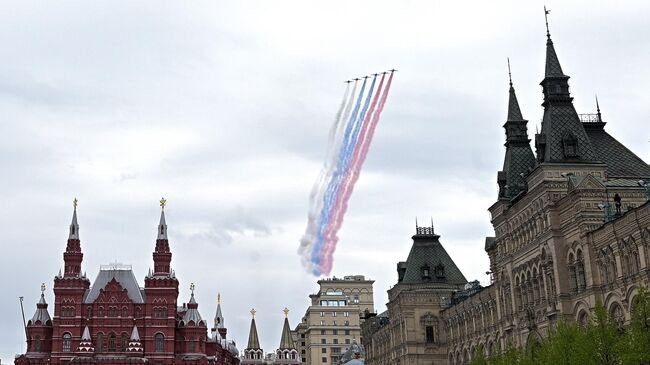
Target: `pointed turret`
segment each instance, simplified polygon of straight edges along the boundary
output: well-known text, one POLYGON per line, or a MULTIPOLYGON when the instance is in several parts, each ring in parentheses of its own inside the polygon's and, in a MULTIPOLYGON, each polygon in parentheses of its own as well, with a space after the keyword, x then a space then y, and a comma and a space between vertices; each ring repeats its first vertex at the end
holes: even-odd
POLYGON ((167 227, 165 219, 164 209, 167 201, 163 198, 160 200, 161 212, 160 221, 158 227, 156 245, 153 255, 154 263, 154 276, 171 276, 171 271, 170 264, 172 255, 169 246, 167 235, 167 227))
POLYGON ((550 35, 547 22, 546 63, 544 80, 539 84, 543 87, 544 100, 543 104, 544 110, 541 132, 536 135, 535 142, 538 162, 586 162, 591 163, 599 162, 591 142, 587 135, 578 115, 573 105, 568 83, 569 78, 562 70, 550 35))
POLYGON ((80 277, 81 265, 83 258, 83 254, 80 247, 79 230, 79 226, 77 220, 77 212, 76 210, 78 201, 75 197, 73 201, 73 215, 69 230, 69 235, 65 252, 64 253, 64 277, 80 277))
POLYGON ((191 325, 197 326, 201 325, 205 325, 205 321, 202 318, 198 310, 198 304, 194 297, 194 285, 192 282, 191 287, 191 291, 192 291, 190 300, 187 304, 187 308, 188 308, 183 317, 181 324, 186 325, 184 326, 191 325))
POLYGON ((47 309, 48 305, 44 296, 45 286, 44 282, 41 286, 41 296, 39 301, 37 304, 37 308, 33 317, 28 323, 28 325, 34 325, 51 326, 52 324, 51 318, 47 309))
POLYGON ((131 357, 132 356, 136 354, 141 354, 143 351, 142 343, 141 342, 139 332, 137 328, 138 327, 134 325, 129 341, 127 351, 131 357))
POLYGON ((260 347, 258 334, 256 326, 255 317, 255 313, 257 312, 253 309, 251 310, 252 318, 249 333, 247 349, 245 350, 258 350, 262 349, 260 347))
POLYGON ((94 348, 93 345, 92 340, 88 326, 85 326, 77 351, 83 353, 90 353, 94 352, 94 348))
POLYGON ((226 340, 227 329, 225 327, 224 317, 223 316, 221 306, 221 299, 220 294, 218 294, 217 303, 217 307, 215 316, 214 321, 214 327, 212 328, 213 336, 214 340, 226 340))
POLYGON ((503 126, 506 133, 506 149, 503 170, 498 173, 499 198, 513 198, 526 189, 526 176, 531 169, 535 166, 535 158, 530 145, 530 140, 527 133, 527 121, 523 118, 513 85, 510 69, 510 64, 508 59, 509 77, 509 97, 507 121, 503 126))
POLYGON ((276 358, 273 364, 276 365, 286 365, 301 364, 302 360, 299 355, 298 350, 297 351, 291 332, 291 330, 288 319, 288 315, 289 311, 287 307, 283 310, 285 317, 279 346, 276 352, 276 358))
POLYGON ((291 331, 288 320, 288 313, 289 311, 286 307, 284 310, 285 316, 281 338, 279 349, 282 350, 290 350, 295 349, 295 346, 293 338, 291 335, 291 331))

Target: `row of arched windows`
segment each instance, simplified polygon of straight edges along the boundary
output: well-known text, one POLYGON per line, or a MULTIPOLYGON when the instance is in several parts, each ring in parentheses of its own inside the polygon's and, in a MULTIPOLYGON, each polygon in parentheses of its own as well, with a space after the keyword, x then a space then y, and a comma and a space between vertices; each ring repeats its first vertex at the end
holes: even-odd
MULTIPOLYGON (((127 351, 129 341, 129 337, 127 333, 123 333, 119 338, 115 333, 111 332, 108 336, 107 344, 103 333, 98 333, 96 337, 95 348, 97 352, 116 352, 127 351)), ((72 343, 72 335, 67 332, 62 335, 62 352, 70 352, 72 343)), ((154 336, 155 346, 155 352, 164 352, 164 334, 159 333, 154 336)), ((39 350, 36 352, 40 351, 40 337, 38 341, 39 350)))

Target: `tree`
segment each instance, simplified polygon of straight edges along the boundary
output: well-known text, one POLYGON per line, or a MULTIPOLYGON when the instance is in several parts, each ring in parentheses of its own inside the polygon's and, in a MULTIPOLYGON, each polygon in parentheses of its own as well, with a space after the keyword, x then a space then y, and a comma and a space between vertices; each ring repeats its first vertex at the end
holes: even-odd
POLYGON ((624 339, 621 342, 621 357, 623 365, 632 364, 636 365, 646 364, 650 364, 650 296, 646 288, 641 287, 637 296, 633 302, 632 321, 624 339))

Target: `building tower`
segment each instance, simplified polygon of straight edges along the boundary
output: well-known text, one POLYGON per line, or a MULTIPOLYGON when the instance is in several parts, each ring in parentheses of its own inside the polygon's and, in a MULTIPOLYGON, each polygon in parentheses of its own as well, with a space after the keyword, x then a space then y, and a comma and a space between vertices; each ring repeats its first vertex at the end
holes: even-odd
POLYGON ((302 360, 295 345, 288 319, 289 310, 286 307, 283 311, 285 315, 281 336, 279 348, 276 351, 276 359, 274 364, 278 365, 282 365, 301 364, 302 360))
POLYGON ((530 139, 528 138, 527 121, 523 117, 521 112, 513 85, 510 70, 510 63, 508 59, 509 79, 510 86, 509 91, 508 113, 506 122, 503 126, 506 133, 506 140, 505 145, 506 149, 503 170, 498 172, 499 199, 513 199, 527 189, 526 180, 525 178, 535 165, 535 157, 530 146, 530 139))
POLYGON ((214 321, 214 326, 212 329, 212 336, 214 340, 218 343, 223 344, 225 343, 226 339, 227 330, 226 329, 221 307, 221 299, 220 294, 218 294, 217 301, 217 307, 215 316, 214 321))
POLYGON ((260 346, 258 334, 256 326, 255 317, 256 312, 254 308, 250 312, 252 316, 247 347, 244 351, 244 356, 241 362, 242 365, 249 364, 265 364, 264 355, 263 351, 260 346))
POLYGON ((57 364, 70 358, 71 352, 76 350, 82 337, 83 323, 82 313, 84 296, 90 285, 90 281, 81 271, 83 256, 80 243, 79 225, 77 219, 77 207, 78 201, 75 197, 73 201, 73 215, 69 230, 69 235, 65 251, 63 255, 64 261, 64 274, 59 273, 54 279, 54 292, 55 296, 54 307, 54 321, 60 324, 53 327, 53 338, 62 339, 61 341, 53 341, 52 356, 52 363, 57 364))
POLYGON ((176 313, 179 283, 170 265, 172 256, 168 239, 165 212, 166 201, 163 197, 160 201, 161 210, 160 221, 158 227, 155 249, 153 253, 154 271, 149 273, 145 279, 146 311, 144 341, 145 356, 155 363, 162 365, 169 365, 173 363, 175 341, 176 313))
POLYGON ((36 357, 49 356, 49 354, 52 350, 52 334, 53 332, 52 321, 47 309, 48 305, 44 297, 45 285, 44 282, 41 286, 41 295, 36 311, 31 319, 27 322, 27 351, 28 355, 36 357))
POLYGON ((183 315, 182 319, 179 323, 179 337, 177 340, 177 353, 190 355, 196 357, 205 357, 205 346, 207 330, 207 325, 205 320, 203 320, 198 310, 198 304, 195 299, 194 294, 195 287, 193 283, 190 285, 191 293, 191 297, 187 305, 187 309, 183 315))

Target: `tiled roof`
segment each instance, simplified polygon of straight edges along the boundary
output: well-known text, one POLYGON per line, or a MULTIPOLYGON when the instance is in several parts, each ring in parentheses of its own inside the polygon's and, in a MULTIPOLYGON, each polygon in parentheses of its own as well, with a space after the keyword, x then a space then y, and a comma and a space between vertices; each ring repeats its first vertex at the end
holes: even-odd
POLYGON ((124 288, 125 288, 130 299, 135 303, 144 303, 144 299, 142 293, 132 270, 130 269, 124 269, 119 268, 115 269, 100 269, 99 273, 83 303, 92 303, 97 299, 100 294, 100 290, 104 289, 109 282, 114 279, 124 288))
POLYGON ((552 40, 551 41, 550 36, 547 41, 546 63, 545 72, 545 77, 561 77, 565 76, 560 65, 558 58, 556 54, 552 40))
POLYGON ((585 123, 585 128, 588 136, 591 141, 598 159, 607 164, 607 174, 610 179, 614 177, 643 178, 650 178, 650 166, 640 158, 604 130, 604 123, 597 123, 601 125, 589 123, 585 123))
POLYGON ((256 349, 254 350, 260 349, 258 334, 257 332, 255 319, 253 318, 251 322, 247 350, 256 349))
POLYGON ((440 236, 433 234, 416 234, 413 238, 413 244, 406 262, 406 270, 401 283, 414 284, 432 282, 438 282, 448 284, 465 284, 467 281, 464 276, 453 261, 439 241, 440 236), (435 268, 441 264, 444 268, 444 278, 436 278, 435 268), (429 267, 431 279, 425 279, 422 274, 422 270, 425 265, 429 267))
POLYGON ((570 134, 576 138, 577 142, 577 153, 580 161, 591 162, 599 161, 599 158, 594 151, 591 141, 588 137, 575 109, 571 101, 567 102, 552 102, 545 108, 542 124, 542 134, 546 134, 546 149, 544 155, 544 162, 559 162, 567 160, 564 154, 563 143, 563 138, 570 134))
POLYGON ((288 318, 285 318, 282 332, 281 336, 281 340, 280 344, 279 349, 296 349, 293 338, 291 335, 291 330, 289 325, 288 318))

